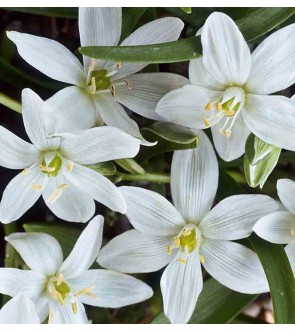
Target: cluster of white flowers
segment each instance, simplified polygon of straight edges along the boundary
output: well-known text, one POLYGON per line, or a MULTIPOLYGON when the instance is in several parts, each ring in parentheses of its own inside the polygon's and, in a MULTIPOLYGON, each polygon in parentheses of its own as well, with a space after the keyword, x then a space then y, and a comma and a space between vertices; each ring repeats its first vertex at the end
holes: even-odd
MULTIPOLYGON (((42 196, 49 209, 59 218, 73 222, 89 222, 81 234, 69 256, 64 260, 61 246, 54 237, 43 233, 14 233, 4 238, 20 255, 29 269, 0 268, 0 293, 14 297, 0 310, 0 323, 9 323, 89 323, 83 304, 101 307, 116 308, 143 301, 154 295, 152 289, 143 282, 125 273, 146 273, 159 270, 168 265, 161 278, 164 312, 172 323, 188 323, 203 286, 202 267, 220 283, 238 292, 253 294, 267 292, 269 288, 264 271, 256 253, 245 246, 234 241, 248 237, 254 231, 263 238, 274 243, 287 243, 286 252, 295 271, 295 182, 286 179, 278 181, 278 194, 284 206, 266 195, 239 195, 228 197, 212 208, 218 185, 218 163, 212 144, 202 129, 211 127, 216 150, 222 159, 229 161, 240 157, 245 151, 245 142, 251 131, 267 143, 295 152, 295 103, 290 98, 271 94, 288 87, 295 82, 295 25, 290 25, 274 33, 260 44, 251 55, 247 44, 235 23, 224 13, 212 13, 201 30, 203 54, 200 59, 189 61, 189 79, 173 73, 138 73, 146 64, 122 64, 92 59, 83 55, 84 67, 73 54, 58 42, 41 37, 15 32, 7 32, 8 37, 16 44, 20 56, 33 66, 51 78, 74 85, 65 88, 44 102, 33 90, 24 89, 22 95, 22 113, 25 129, 32 143, 26 142, 0 125, 0 165, 7 168, 23 170, 6 186, 0 205, 0 222, 9 223, 20 218, 42 196), (106 161, 136 157, 141 145, 154 145, 142 137, 137 123, 130 119, 123 106, 144 117, 158 121, 166 121, 197 130, 200 145, 194 149, 174 152, 171 169, 171 192, 174 205, 158 193, 143 188, 128 186, 116 187, 111 181, 87 166, 106 161), (97 216, 90 220, 95 215, 95 200, 113 210, 126 215, 134 228, 116 237, 102 248, 103 216, 97 216), (103 269, 90 268, 96 260, 103 269)), ((120 40, 122 21, 121 8, 82 8, 78 11, 81 46, 117 46, 120 40)), ((141 26, 122 42, 121 46, 152 44, 177 40, 184 26, 180 18, 166 17, 141 26)))

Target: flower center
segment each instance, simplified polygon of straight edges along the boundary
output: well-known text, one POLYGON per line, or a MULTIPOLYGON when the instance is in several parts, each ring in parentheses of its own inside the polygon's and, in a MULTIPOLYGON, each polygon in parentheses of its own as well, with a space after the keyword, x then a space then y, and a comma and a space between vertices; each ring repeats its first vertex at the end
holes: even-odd
MULTIPOLYGON (((178 258, 178 261, 185 264, 187 255, 191 254, 194 250, 199 248, 201 240, 201 233, 199 229, 194 225, 187 224, 184 228, 183 228, 177 236, 173 238, 173 244, 168 246, 167 251, 168 255, 170 255, 173 249, 179 249, 183 257, 178 258)), ((201 255, 200 258, 201 262, 203 261, 203 257, 201 255)))
MULTIPOLYGON (((47 175, 48 177, 52 176, 56 177, 58 174, 62 166, 62 161, 61 156, 58 152, 49 163, 46 163, 46 155, 45 158, 44 156, 41 164, 39 167, 40 171, 47 175)), ((48 154, 47 155, 48 157, 48 154)))
POLYGON ((220 130, 220 134, 230 138, 233 126, 240 112, 244 106, 245 102, 245 92, 242 87, 237 87, 233 86, 226 89, 222 95, 216 100, 211 101, 210 99, 204 108, 207 113, 208 111, 208 118, 207 116, 203 118, 204 123, 206 127, 210 127, 212 121, 216 122, 215 121, 224 117, 225 120, 221 129, 220 130))

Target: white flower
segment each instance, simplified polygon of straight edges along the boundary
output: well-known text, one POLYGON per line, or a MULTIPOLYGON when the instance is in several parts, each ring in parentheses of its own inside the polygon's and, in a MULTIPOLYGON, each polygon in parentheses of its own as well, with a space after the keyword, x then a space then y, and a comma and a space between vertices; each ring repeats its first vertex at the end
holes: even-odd
POLYGON ((172 323, 186 323, 190 318, 203 285, 201 263, 207 271, 211 275, 222 284, 236 291, 247 293, 259 293, 267 291, 268 287, 264 272, 257 256, 253 251, 240 244, 231 241, 248 237, 252 231, 253 224, 262 216, 269 212, 277 210, 277 205, 274 200, 267 196, 261 195, 240 195, 232 196, 220 202, 211 210, 218 184, 218 164, 212 145, 204 133, 199 132, 201 143, 197 149, 175 152, 173 157, 171 173, 171 191, 175 207, 166 199, 157 193, 145 189, 133 187, 123 187, 119 188, 123 193, 127 203, 127 215, 135 230, 131 230, 115 238, 102 249, 98 257, 98 261, 101 266, 128 273, 156 271, 168 264, 161 279, 161 287, 164 303, 164 312, 172 323))
MULTIPOLYGON (((137 124, 130 118, 120 104, 145 117, 157 120, 161 119, 155 112, 155 107, 160 98, 172 89, 178 88, 186 84, 188 80, 179 75, 168 73, 159 73, 133 74, 144 68, 148 64, 117 64, 106 61, 91 59, 87 56, 83 56, 84 68, 76 57, 67 49, 59 43, 49 39, 16 32, 7 32, 7 36, 16 44, 20 55, 30 64, 51 78, 64 82, 75 85, 62 90, 47 101, 51 109, 56 110, 48 119, 48 127, 52 133, 61 132, 71 132, 77 129, 84 129, 103 122, 108 125, 118 127, 131 134, 141 139, 143 144, 150 145, 142 137, 137 124), (67 121, 60 120, 62 116, 66 117, 67 121)), ((121 8, 79 8, 79 25, 81 46, 117 46, 120 40, 122 21, 122 13, 121 8)), ((184 25, 182 21, 177 18, 169 17, 156 20, 144 25, 135 31, 119 45, 123 46, 153 44, 177 40, 184 25)))
POLYGON ((76 135, 68 134, 64 137, 48 137, 43 124, 43 109, 44 103, 32 90, 24 89, 22 95, 23 108, 22 112, 24 124, 28 135, 33 145, 22 140, 0 125, 0 165, 7 168, 24 170, 15 177, 8 185, 3 194, 0 209, 0 222, 8 223, 21 217, 38 199, 42 195, 46 204, 55 215, 67 221, 85 222, 91 218, 95 211, 95 199, 113 210, 124 213, 127 206, 122 195, 113 183, 100 174, 82 165, 87 165, 114 159, 133 157, 139 152, 140 141, 117 128, 107 127, 93 128, 76 135))
POLYGON ((253 229, 256 233, 259 236, 267 241, 279 244, 294 243, 295 241, 295 181, 287 179, 280 179, 277 183, 278 196, 279 196, 282 203, 287 210, 270 213, 260 219, 255 225, 253 229))
POLYGON ((28 295, 36 306, 42 322, 49 316, 49 323, 88 323, 83 303, 92 306, 116 308, 143 301, 151 297, 153 293, 150 287, 141 281, 129 276, 116 272, 99 269, 89 269, 98 255, 102 241, 103 217, 98 215, 90 222, 81 234, 69 256, 63 261, 62 249, 57 240, 48 234, 40 233, 14 233, 5 238, 18 252, 31 270, 21 270, 14 268, 0 268, 0 292, 14 297, 21 293, 28 295))
POLYGON ((4 305, 0 311, 0 324, 39 324, 41 323, 34 304, 30 298, 25 294, 19 294, 4 305))
POLYGON ((202 129, 211 127, 215 146, 221 158, 228 161, 241 157, 245 150, 245 143, 250 131, 267 143, 289 150, 295 151, 295 105, 288 98, 276 95, 268 96, 295 83, 295 24, 290 25, 275 32, 264 40, 251 54, 246 42, 235 23, 227 15, 220 13, 213 13, 208 18, 201 32, 201 39, 203 50, 202 58, 190 61, 189 76, 191 84, 167 94, 159 103, 156 110, 158 114, 171 122, 192 128, 202 129))

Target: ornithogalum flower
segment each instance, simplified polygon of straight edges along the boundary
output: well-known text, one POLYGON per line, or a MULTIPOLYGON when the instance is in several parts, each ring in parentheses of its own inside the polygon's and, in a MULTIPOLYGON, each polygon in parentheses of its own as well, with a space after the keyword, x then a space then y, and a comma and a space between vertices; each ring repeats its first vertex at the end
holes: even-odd
POLYGON ((113 210, 124 213, 127 206, 122 195, 112 182, 100 174, 83 165, 88 165, 114 159, 134 157, 138 152, 140 144, 139 140, 117 128, 109 127, 103 127, 88 129, 76 135, 70 133, 64 136, 48 137, 43 120, 44 113, 43 111, 44 103, 32 90, 24 89, 22 95, 23 106, 22 113, 26 131, 33 144, 27 143, 0 125, 0 165, 7 168, 24 170, 8 184, 3 194, 0 209, 0 222, 8 223, 19 218, 43 195, 44 201, 54 214, 67 221, 85 222, 91 218, 95 212, 95 205, 94 200, 101 202, 113 210))
POLYGON ((277 183, 277 187, 278 195, 286 210, 270 213, 260 219, 255 225, 253 229, 257 235, 270 242, 279 244, 294 243, 295 241, 295 181, 287 179, 280 179, 277 183))
POLYGON ((30 297, 36 305, 41 321, 49 317, 49 323, 88 323, 83 303, 92 306, 116 308, 143 301, 152 296, 153 292, 149 286, 133 277, 116 272, 100 269, 89 269, 93 263, 99 252, 102 240, 103 216, 97 216, 89 223, 78 239, 72 251, 64 262, 62 248, 54 237, 43 233, 14 233, 5 238, 18 252, 31 270, 21 270, 14 268, 0 268, 0 292, 13 297, 23 293, 30 297))
POLYGON ((25 294, 19 294, 4 305, 0 311, 0 324, 39 324, 41 323, 35 306, 31 299, 25 294))
POLYGON ((211 144, 205 134, 200 132, 200 146, 195 149, 175 152, 173 157, 171 173, 171 191, 175 207, 166 199, 157 193, 145 189, 133 187, 120 187, 127 203, 127 216, 135 229, 122 234, 110 241, 101 251, 98 257, 99 264, 117 271, 124 271, 128 273, 156 271, 168 264, 161 278, 161 287, 164 304, 164 312, 172 323, 186 323, 190 319, 203 285, 201 265, 216 279, 224 285, 236 291, 246 293, 259 293, 267 291, 268 287, 264 272, 257 256, 253 251, 242 245, 231 241, 248 237, 252 231, 252 227, 259 218, 270 211, 275 211, 278 207, 277 203, 270 197, 262 195, 238 195, 227 198, 219 203, 211 210, 218 184, 218 166, 216 157, 211 144))
MULTIPOLYGON (((133 74, 144 68, 148 64, 122 64, 93 59, 83 56, 84 68, 76 57, 67 49, 59 43, 49 39, 16 32, 7 32, 8 37, 17 45, 19 54, 30 64, 51 78, 74 85, 61 90, 49 100, 50 109, 58 111, 50 116, 48 125, 53 133, 60 132, 71 132, 76 129, 82 129, 89 128, 102 122, 108 125, 118 127, 135 136, 142 139, 142 144, 150 144, 143 140, 137 125, 127 114, 120 104, 145 117, 157 120, 161 118, 155 113, 156 104, 164 94, 175 88, 185 85, 189 81, 179 75, 168 73, 159 73, 133 74), (63 116, 67 117, 67 122, 59 121, 63 116)), ((120 40, 122 21, 122 8, 79 8, 79 25, 81 46, 117 46, 120 40)), ((183 22, 177 18, 169 17, 153 21, 141 27, 135 31, 119 45, 123 46, 152 44, 177 40, 183 27, 183 22)))
POLYGON ((227 15, 220 13, 214 13, 209 16, 201 32, 202 52, 202 58, 190 61, 189 74, 191 85, 187 85, 169 93, 159 102, 156 112, 169 121, 189 127, 202 129, 211 127, 215 146, 221 158, 228 161, 241 157, 245 150, 245 143, 250 131, 265 142, 288 150, 295 151, 295 106, 288 98, 276 95, 268 96, 295 83, 295 24, 290 25, 275 32, 264 40, 251 54, 248 46, 237 26, 227 15))

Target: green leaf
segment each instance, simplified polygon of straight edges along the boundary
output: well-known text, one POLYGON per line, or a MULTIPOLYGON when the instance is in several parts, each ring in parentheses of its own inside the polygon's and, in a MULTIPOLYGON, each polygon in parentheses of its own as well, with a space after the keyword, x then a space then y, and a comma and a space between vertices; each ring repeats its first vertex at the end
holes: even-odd
POLYGON ((191 14, 192 12, 192 11, 191 7, 180 7, 182 11, 186 13, 187 14, 191 14))
POLYGON ((116 172, 116 167, 113 162, 109 161, 105 162, 103 162, 91 165, 87 165, 87 167, 105 176, 111 176, 115 174, 116 172))
POLYGON ((3 93, 0 92, 0 104, 1 104, 19 113, 22 113, 22 109, 21 104, 17 101, 16 101, 3 93))
POLYGON ((144 174, 145 172, 145 170, 133 159, 121 159, 119 160, 115 160, 116 163, 122 168, 132 174, 144 174))
POLYGON ((274 309, 275 322, 278 324, 295 324, 295 282, 294 275, 287 256, 284 249, 283 245, 273 244, 265 241, 254 234, 250 238, 250 242, 257 253, 262 264, 268 280, 274 309))
POLYGON ((33 222, 31 223, 27 223, 23 225, 26 232, 39 232, 46 233, 52 236, 57 239, 63 249, 64 257, 68 257, 82 231, 79 227, 70 225, 67 223, 59 223, 59 224, 51 222, 33 222))
MULTIPOLYGON (((136 46, 109 46, 105 47, 101 46, 91 47, 83 47, 78 50, 83 54, 92 57, 110 61, 136 63, 166 63, 186 61, 200 57, 202 52, 200 36, 196 36, 177 41, 157 44, 136 46)), ((295 13, 295 8, 260 8, 236 22, 247 41, 251 41, 267 33, 275 28, 295 13)))
MULTIPOLYGON (((253 302, 258 295, 251 295, 239 293, 233 291, 220 284, 212 278, 204 282, 204 286, 197 302, 196 308, 189 322, 191 324, 217 324, 228 323, 232 320, 246 307, 252 302, 253 302)), ((152 323, 157 324, 164 324, 169 322, 163 313, 162 313, 156 317, 152 323)))
POLYGON ((122 8, 122 24, 121 41, 122 41, 131 34, 131 33, 135 28, 146 11, 146 7, 129 7, 125 8, 122 8))
POLYGON ((1 8, 10 11, 18 12, 28 14, 32 14, 46 16, 65 18, 69 18, 76 19, 78 16, 78 8, 70 7, 64 7, 66 8, 58 7, 0 7, 1 8))

